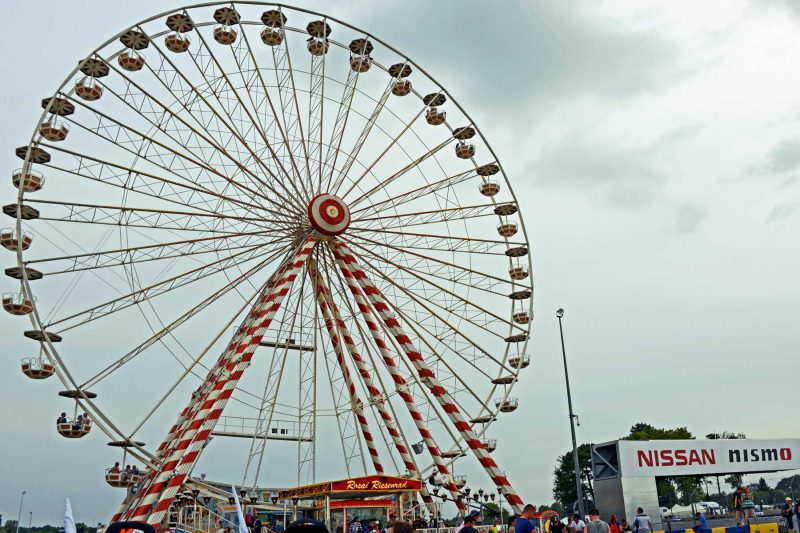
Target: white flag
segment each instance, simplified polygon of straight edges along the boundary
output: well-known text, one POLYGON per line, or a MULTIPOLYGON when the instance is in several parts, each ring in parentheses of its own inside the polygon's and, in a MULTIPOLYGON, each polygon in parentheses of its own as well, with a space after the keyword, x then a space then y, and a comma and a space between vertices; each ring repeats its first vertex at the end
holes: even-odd
POLYGON ((76 527, 72 511, 70 500, 67 498, 65 499, 64 518, 64 533, 76 533, 76 527))
POLYGON ((232 486, 232 492, 235 502, 238 520, 238 533, 249 533, 245 520, 241 506, 239 501, 238 494, 234 486, 232 486))

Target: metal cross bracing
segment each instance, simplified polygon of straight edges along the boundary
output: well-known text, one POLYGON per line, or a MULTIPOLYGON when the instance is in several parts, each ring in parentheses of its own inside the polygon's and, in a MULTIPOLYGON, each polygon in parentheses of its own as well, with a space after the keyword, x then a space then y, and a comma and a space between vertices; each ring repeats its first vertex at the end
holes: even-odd
MULTIPOLYGON (((270 466, 291 447, 297 483, 314 482, 328 467, 330 446, 319 446, 318 419, 339 424, 339 446, 347 472, 396 472, 423 477, 434 471, 444 475, 449 496, 458 499, 451 473, 459 452, 470 447, 495 483, 506 488, 507 481, 479 445, 519 376, 518 362, 525 354, 531 311, 527 239, 510 184, 473 121, 423 68, 368 33, 329 17, 283 6, 276 7, 238 2, 182 8, 178 13, 192 24, 180 37, 189 43, 183 52, 172 49, 160 15, 129 29, 148 41, 140 53, 114 39, 89 56, 103 68, 71 77, 54 96, 75 111, 57 117, 48 103, 37 130, 48 124, 52 138, 36 133, 14 178, 20 189, 15 211, 17 233, 30 224, 39 230, 30 251, 17 250, 17 275, 29 296, 37 274, 65 288, 45 317, 30 316, 34 329, 73 338, 102 339, 97 333, 122 323, 117 348, 84 355, 85 367, 46 339, 39 352, 55 363, 57 376, 72 390, 106 392, 154 358, 176 364, 177 376, 153 376, 152 402, 128 413, 122 424, 85 397, 75 404, 90 411, 99 429, 121 439, 141 438, 195 378, 200 382, 160 446, 133 448, 152 472, 135 497, 126 499, 116 516, 146 517, 158 523, 189 476, 222 414, 252 420, 241 483, 254 490, 276 474, 270 466), (263 279, 311 234, 308 201, 318 193, 337 193, 350 212, 348 229, 313 247, 313 270, 300 267, 261 344, 220 346, 236 321, 272 290, 263 279), (219 42, 209 15, 219 6, 237 10, 234 42, 219 42), (335 38, 322 37, 324 53, 308 55, 306 22, 331 24, 335 38), (266 443, 276 421, 288 419, 299 429, 296 443, 266 443), (457 125, 474 130, 477 152, 455 156, 457 125), (397 72, 412 66, 411 91, 396 92, 397 72), (255 355, 264 371, 239 379, 255 355), (428 121, 432 105, 448 113, 437 126, 428 121), (47 184, 23 181, 36 170, 47 174, 47 184), (259 34, 267 27, 281 38, 269 45, 259 34), (70 131, 65 140, 51 133, 60 123, 70 131), (426 449, 419 456, 409 450, 420 437, 426 449), (121 60, 142 53, 138 69, 121 60), (352 60, 367 53, 372 69, 352 60), (342 248, 352 264, 333 255, 342 248), (84 98, 87 87, 95 87, 93 99, 84 98)), ((435 512, 429 493, 422 492, 430 512, 435 512)))
MULTIPOLYGON (((314 483, 316 478, 316 428, 317 406, 317 383, 316 374, 318 360, 316 346, 318 339, 316 334, 317 312, 315 306, 308 305, 300 316, 299 342, 306 345, 310 343, 315 349, 307 350, 302 349, 297 352, 299 371, 297 386, 297 416, 300 438, 297 442, 297 485, 314 483), (307 334, 309 330, 314 331, 312 335, 307 334)), ((310 303, 313 299, 313 286, 306 283, 307 276, 303 275, 301 287, 300 299, 310 303)), ((308 261, 314 261, 312 256, 308 261)))
POLYGON ((326 291, 319 274, 314 260, 309 265, 309 274, 312 280, 313 289, 316 296, 317 305, 321 313, 320 320, 325 324, 341 375, 348 397, 350 407, 356 419, 375 472, 382 475, 384 471, 375 443, 364 409, 365 404, 358 395, 342 347, 343 340, 334 321, 326 295, 326 291))

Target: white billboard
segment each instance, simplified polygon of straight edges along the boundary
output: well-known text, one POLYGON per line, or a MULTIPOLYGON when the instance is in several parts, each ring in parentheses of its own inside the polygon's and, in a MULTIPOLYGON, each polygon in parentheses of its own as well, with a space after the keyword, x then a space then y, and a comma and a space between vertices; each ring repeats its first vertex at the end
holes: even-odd
POLYGON ((618 441, 618 456, 621 475, 627 477, 679 476, 690 475, 705 475, 756 472, 765 472, 800 469, 800 439, 779 439, 761 440, 741 439, 739 440, 696 440, 618 441))

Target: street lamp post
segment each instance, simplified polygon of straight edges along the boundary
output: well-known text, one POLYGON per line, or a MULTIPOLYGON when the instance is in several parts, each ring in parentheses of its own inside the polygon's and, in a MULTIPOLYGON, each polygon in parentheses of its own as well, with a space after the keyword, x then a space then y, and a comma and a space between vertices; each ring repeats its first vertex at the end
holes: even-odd
POLYGON ((31 533, 32 529, 32 519, 33 511, 30 511, 29 514, 29 524, 28 533, 31 533))
POLYGON ((585 513, 578 451, 576 439, 575 422, 576 416, 573 412, 569 379, 562 324, 562 318, 564 314, 564 308, 559 308, 556 313, 559 322, 559 326, 565 377, 572 442, 574 465, 576 488, 576 493, 578 501, 578 509, 580 514, 581 520, 585 520, 585 513))
POLYGON ((18 518, 16 526, 16 530, 15 533, 19 533, 19 526, 21 519, 21 514, 24 498, 27 492, 26 490, 23 490, 21 494, 20 504, 19 507, 18 518))

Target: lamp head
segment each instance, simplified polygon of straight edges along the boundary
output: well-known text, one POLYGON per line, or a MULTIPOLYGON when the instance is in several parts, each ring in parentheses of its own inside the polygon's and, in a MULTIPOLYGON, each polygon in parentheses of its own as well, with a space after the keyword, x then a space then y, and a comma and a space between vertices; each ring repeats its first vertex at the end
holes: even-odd
POLYGON ((559 308, 556 312, 556 316, 561 319, 564 315, 564 310, 563 308, 559 308))

